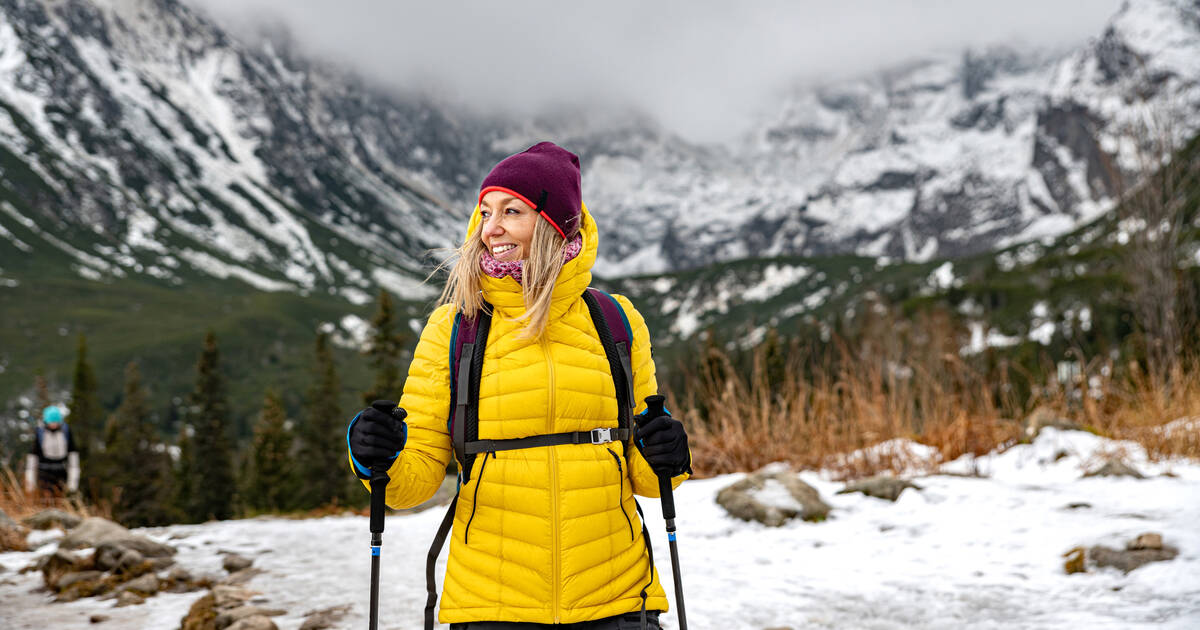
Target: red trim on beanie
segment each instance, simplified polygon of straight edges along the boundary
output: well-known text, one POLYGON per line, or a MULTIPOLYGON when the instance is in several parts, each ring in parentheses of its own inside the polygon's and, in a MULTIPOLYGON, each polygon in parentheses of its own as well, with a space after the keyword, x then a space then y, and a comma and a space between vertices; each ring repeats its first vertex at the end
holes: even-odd
POLYGON ((543 211, 538 213, 550 223, 561 236, 565 239, 567 239, 566 235, 562 229, 551 219, 547 213, 543 211))
POLYGON ((486 188, 482 189, 479 195, 478 203, 482 204, 482 199, 488 192, 499 191, 507 193, 529 205, 532 209, 537 210, 537 205, 520 193, 508 188, 500 186, 489 186, 486 188))

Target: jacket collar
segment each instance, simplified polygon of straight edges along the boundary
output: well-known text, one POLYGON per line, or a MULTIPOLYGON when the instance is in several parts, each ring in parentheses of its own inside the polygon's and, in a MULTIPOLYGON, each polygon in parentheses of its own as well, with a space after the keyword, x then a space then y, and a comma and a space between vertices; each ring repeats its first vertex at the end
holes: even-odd
MULTIPOLYGON (((587 208, 583 204, 581 220, 582 249, 578 255, 564 265, 552 293, 551 319, 561 316, 592 282, 591 270, 597 257, 598 243, 598 232, 597 227, 587 208)), ((484 298, 506 317, 518 317, 525 312, 521 285, 511 277, 495 278, 481 273, 480 283, 484 298)), ((480 219, 479 209, 477 205, 467 228, 467 239, 474 232, 480 219)))

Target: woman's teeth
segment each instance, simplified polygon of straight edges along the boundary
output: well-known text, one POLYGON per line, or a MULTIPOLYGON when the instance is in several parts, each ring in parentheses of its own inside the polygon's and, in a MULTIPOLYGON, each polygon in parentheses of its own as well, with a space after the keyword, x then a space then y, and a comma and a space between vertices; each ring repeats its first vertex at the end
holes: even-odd
POLYGON ((511 244, 509 245, 504 245, 497 247, 493 250, 493 255, 499 255, 516 248, 516 245, 511 244))

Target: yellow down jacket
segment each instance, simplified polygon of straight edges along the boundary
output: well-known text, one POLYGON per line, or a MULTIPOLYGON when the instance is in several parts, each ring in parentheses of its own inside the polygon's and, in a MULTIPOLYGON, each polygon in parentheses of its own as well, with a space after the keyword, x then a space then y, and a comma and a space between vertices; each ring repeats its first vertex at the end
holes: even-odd
MULTIPOLYGON (((633 495, 658 497, 658 480, 635 446, 617 442, 605 444, 560 445, 477 455, 470 478, 460 491, 450 542, 439 617, 441 622, 501 621, 564 624, 598 619, 640 610, 642 589, 647 589, 647 610, 667 610, 668 602, 650 561, 633 495)), ((495 308, 483 363, 478 416, 479 439, 506 439, 618 426, 617 398, 607 359, 582 295, 589 285, 598 243, 596 223, 584 207, 582 252, 566 264, 554 289, 548 328, 540 340, 520 339, 524 308, 520 285, 513 278, 482 277, 483 296, 495 308)), ((400 404, 407 412, 408 442, 391 468, 386 503, 395 508, 412 507, 430 498, 440 486, 453 451, 447 428, 450 397, 449 355, 454 312, 450 304, 433 311, 417 345, 400 404)), ((644 397, 658 393, 649 335, 644 319, 624 296, 614 296, 625 310, 633 334, 632 361, 638 414, 645 409, 644 397)), ((480 215, 476 210, 467 231, 471 235, 480 215)))

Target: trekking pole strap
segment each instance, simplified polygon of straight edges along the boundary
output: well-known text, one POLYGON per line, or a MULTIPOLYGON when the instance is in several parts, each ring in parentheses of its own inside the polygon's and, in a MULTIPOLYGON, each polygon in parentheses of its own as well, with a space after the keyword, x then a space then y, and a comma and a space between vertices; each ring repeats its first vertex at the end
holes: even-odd
POLYGON ((569 432, 532 436, 513 439, 491 440, 479 440, 465 444, 465 452, 469 455, 490 452, 562 445, 577 444, 604 444, 612 442, 623 442, 628 440, 631 434, 630 429, 614 428, 598 428, 588 431, 569 432))

